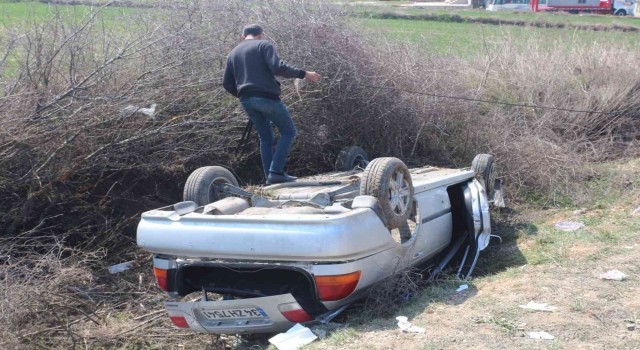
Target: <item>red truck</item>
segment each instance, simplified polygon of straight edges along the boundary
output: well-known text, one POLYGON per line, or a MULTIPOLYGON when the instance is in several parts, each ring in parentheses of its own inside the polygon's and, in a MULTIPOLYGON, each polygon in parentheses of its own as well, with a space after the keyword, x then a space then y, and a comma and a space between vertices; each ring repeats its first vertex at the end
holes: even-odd
POLYGON ((614 4, 614 0, 530 0, 530 9, 535 12, 544 11, 565 11, 575 13, 581 12, 609 14, 613 13, 614 4))

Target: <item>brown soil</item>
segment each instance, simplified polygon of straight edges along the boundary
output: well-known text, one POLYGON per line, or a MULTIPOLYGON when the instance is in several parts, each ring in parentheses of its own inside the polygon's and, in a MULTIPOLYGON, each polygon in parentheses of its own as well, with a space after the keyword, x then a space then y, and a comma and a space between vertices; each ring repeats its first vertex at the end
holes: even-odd
MULTIPOLYGON (((519 264, 494 274, 481 277, 471 283, 467 291, 456 293, 453 284, 445 297, 423 298, 413 304, 398 310, 398 315, 407 315, 413 324, 427 329, 424 334, 403 334, 396 326, 395 316, 354 326, 352 336, 330 338, 313 344, 314 349, 548 349, 640 349, 640 330, 627 327, 640 322, 640 266, 636 263, 640 258, 640 231, 632 239, 618 244, 600 242, 596 243, 574 242, 567 249, 567 254, 559 261, 536 265, 519 264), (518 307, 530 301, 550 304, 559 308, 556 312, 531 311, 518 307), (629 277, 623 282, 603 280, 598 275, 611 269, 622 270, 629 277), (535 340, 528 337, 527 332, 545 331, 554 336, 555 340, 535 340)), ((521 239, 516 246, 519 251, 534 249, 534 239, 521 239)), ((540 216, 551 222, 564 216, 559 212, 547 213, 540 216)), ((514 249, 505 243, 497 254, 509 252, 514 249)))

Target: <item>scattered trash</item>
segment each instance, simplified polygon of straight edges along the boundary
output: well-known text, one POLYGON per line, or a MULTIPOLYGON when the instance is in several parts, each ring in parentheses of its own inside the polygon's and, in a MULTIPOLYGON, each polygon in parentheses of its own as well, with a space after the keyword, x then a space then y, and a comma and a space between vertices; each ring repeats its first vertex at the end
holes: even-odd
POLYGON ((318 338, 310 329, 300 324, 296 324, 285 333, 281 333, 269 339, 269 342, 274 345, 277 349, 282 350, 295 350, 303 346, 312 342, 318 338))
POLYGON ((640 216, 640 207, 639 207, 635 209, 631 214, 633 216, 640 216))
POLYGON ((139 113, 147 116, 151 118, 151 119, 155 119, 156 115, 156 110, 157 104, 153 103, 155 104, 151 104, 149 108, 145 108, 133 106, 134 105, 129 105, 122 109, 122 112, 124 116, 128 117, 134 114, 139 113))
POLYGON ((601 274, 599 277, 600 277, 600 279, 610 280, 621 281, 625 280, 628 276, 622 272, 618 270, 614 269, 601 274))
POLYGON ((521 308, 534 310, 537 311, 545 311, 552 312, 557 310, 557 307, 544 303, 537 303, 531 300, 528 304, 524 305, 519 305, 521 308))
POLYGON ((115 274, 123 272, 132 268, 138 267, 137 266, 135 262, 136 261, 128 261, 130 262, 126 262, 110 266, 107 268, 109 273, 111 274, 115 274))
POLYGON ((630 331, 634 331, 636 328, 636 322, 633 320, 624 320, 625 325, 628 330, 630 331))
POLYGON ((569 232, 575 231, 585 226, 584 222, 578 221, 560 221, 555 223, 555 228, 558 230, 569 232))
POLYGON ((538 332, 527 332, 529 338, 534 339, 549 340, 553 340, 555 337, 552 335, 546 332, 542 331, 538 332))
POLYGON ((462 284, 464 285, 460 285, 458 289, 457 288, 456 292, 460 292, 468 289, 469 288, 467 284, 462 284))
POLYGON ((411 325, 411 324, 406 316, 399 316, 395 318, 398 322, 397 324, 400 329, 404 332, 413 333, 424 333, 425 329, 421 327, 411 325))

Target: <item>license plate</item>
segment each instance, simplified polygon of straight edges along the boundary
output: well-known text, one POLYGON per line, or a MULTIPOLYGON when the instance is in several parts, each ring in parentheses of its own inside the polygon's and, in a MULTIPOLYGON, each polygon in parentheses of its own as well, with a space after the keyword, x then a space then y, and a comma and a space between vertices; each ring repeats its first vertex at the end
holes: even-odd
POLYGON ((263 319, 268 318, 266 313, 260 308, 238 308, 234 309, 214 310, 201 310, 201 312, 207 319, 212 320, 237 319, 263 319))

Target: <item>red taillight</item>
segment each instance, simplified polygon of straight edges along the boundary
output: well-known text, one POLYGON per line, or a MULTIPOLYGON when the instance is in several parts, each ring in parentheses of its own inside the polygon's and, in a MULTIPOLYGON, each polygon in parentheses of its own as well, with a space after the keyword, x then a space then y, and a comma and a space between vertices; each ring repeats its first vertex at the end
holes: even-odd
POLYGON ((168 291, 167 274, 167 270, 154 267, 154 274, 156 278, 157 283, 160 288, 165 291, 168 291))
POLYGON ((282 304, 278 305, 279 310, 285 318, 291 322, 300 323, 310 321, 314 318, 306 312, 296 301, 292 303, 282 304))
POLYGON ((343 299, 352 293, 355 289, 359 281, 361 274, 360 270, 352 273, 340 275, 320 276, 316 276, 315 279, 319 298, 324 301, 333 301, 343 299))
POLYGON ((181 316, 170 316, 170 318, 174 325, 179 328, 189 328, 188 322, 187 321, 185 317, 181 316))

